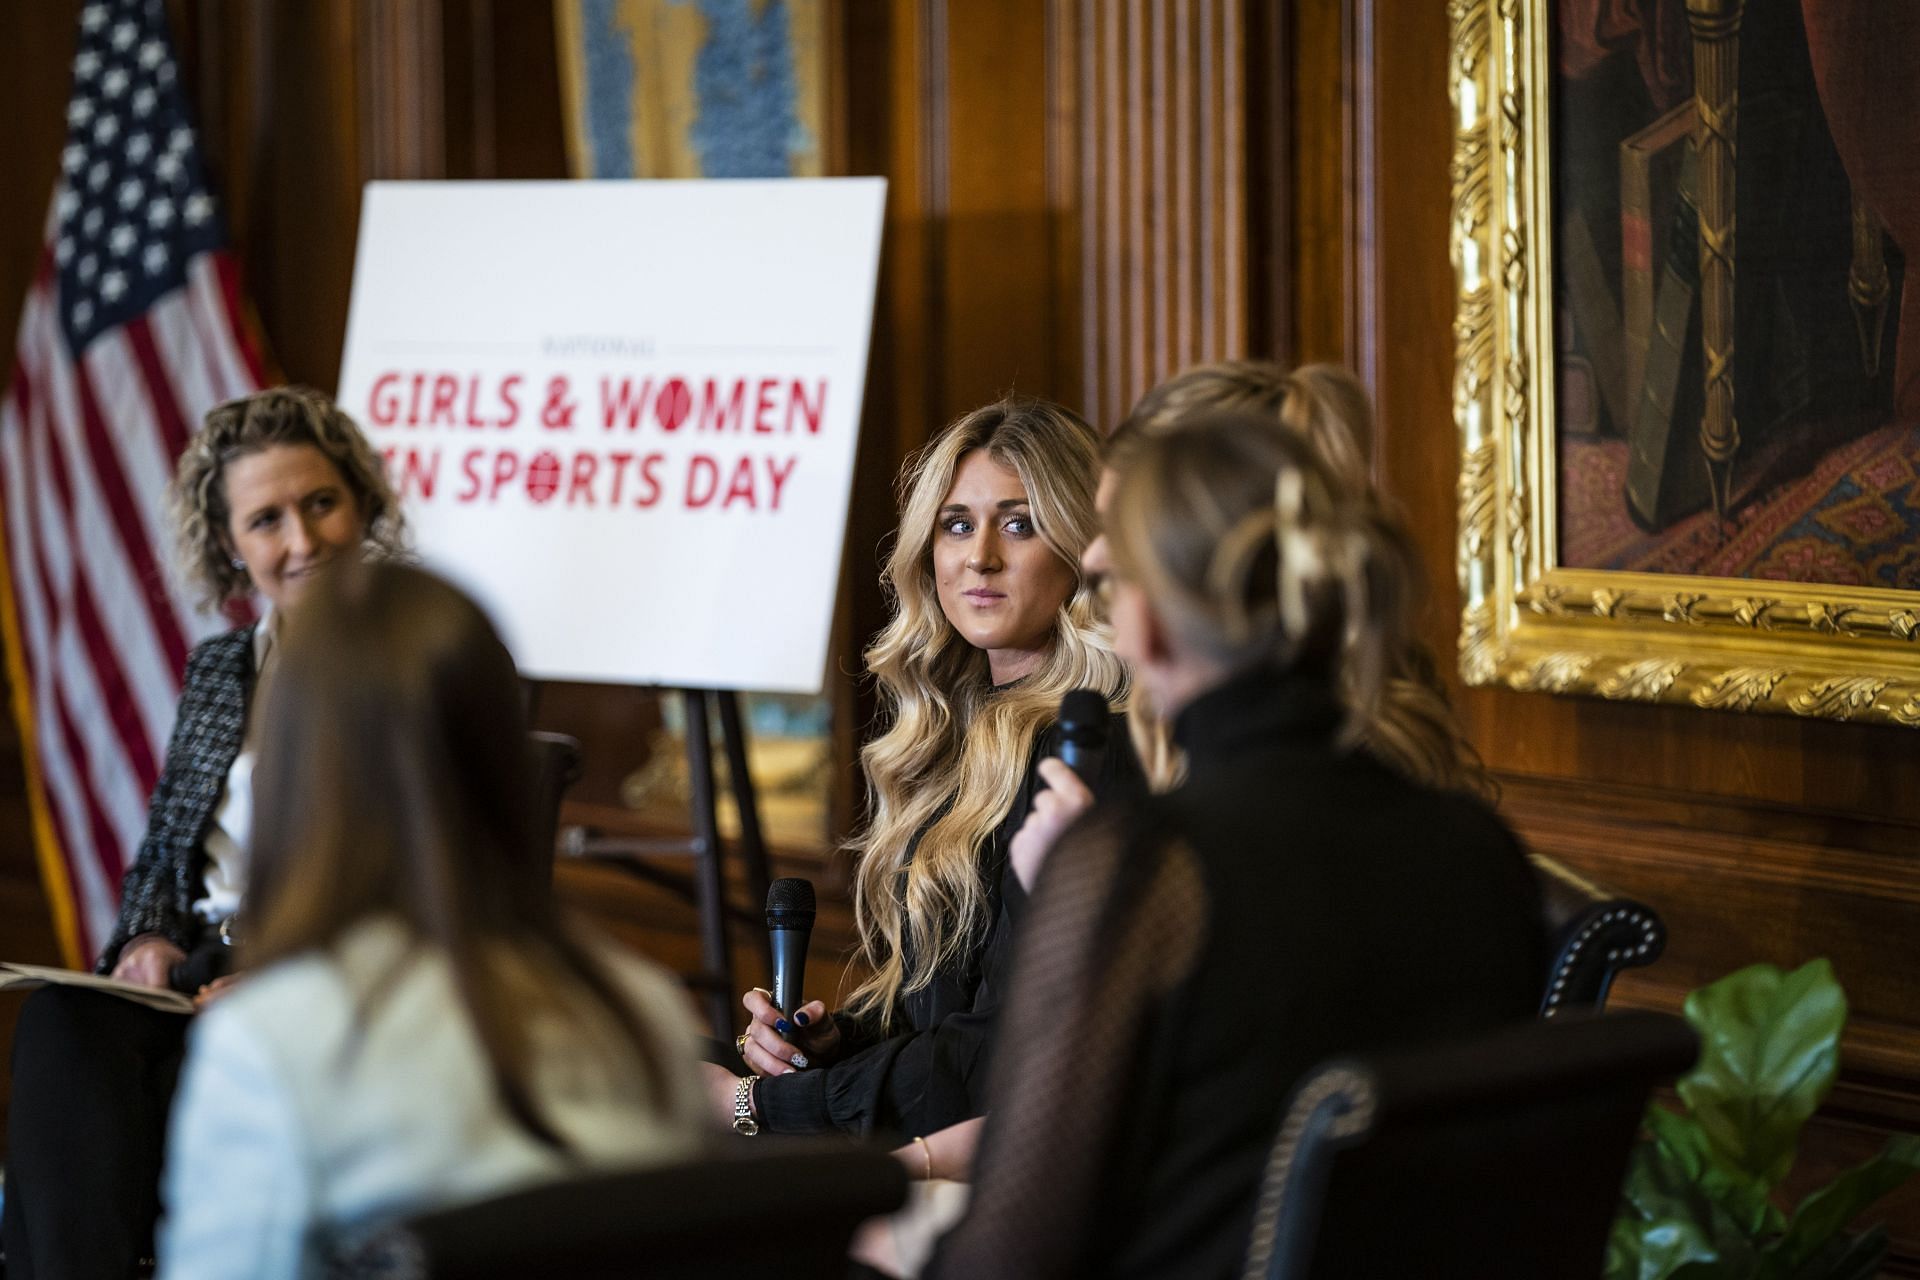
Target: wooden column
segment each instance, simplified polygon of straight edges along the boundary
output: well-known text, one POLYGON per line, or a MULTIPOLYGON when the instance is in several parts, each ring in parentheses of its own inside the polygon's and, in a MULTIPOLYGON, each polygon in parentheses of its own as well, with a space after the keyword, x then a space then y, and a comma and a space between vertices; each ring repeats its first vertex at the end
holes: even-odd
POLYGON ((438 0, 360 0, 355 17, 361 93, 361 165, 364 178, 437 179, 447 175, 442 7, 438 0))
POLYGON ((1247 127, 1249 7, 1240 0, 1054 0, 1053 38, 1075 57, 1055 59, 1061 76, 1073 78, 1072 146, 1078 210, 1081 405, 1095 421, 1110 428, 1151 385, 1187 365, 1248 354, 1250 278, 1248 188, 1254 144, 1247 127))

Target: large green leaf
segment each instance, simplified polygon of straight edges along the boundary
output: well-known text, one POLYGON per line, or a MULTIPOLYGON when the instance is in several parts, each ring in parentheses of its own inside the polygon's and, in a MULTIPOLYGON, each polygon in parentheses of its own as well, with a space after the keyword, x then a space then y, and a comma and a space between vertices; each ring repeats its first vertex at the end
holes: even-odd
POLYGON ((1609 1236, 1603 1267, 1602 1280, 1642 1280, 1641 1266, 1642 1244, 1641 1228, 1642 1220, 1629 1208, 1624 1208, 1614 1220, 1609 1236))
POLYGON ((1699 1063, 1676 1086, 1721 1163, 1772 1190, 1791 1170, 1800 1130, 1830 1089, 1837 1072, 1839 1035, 1846 1019, 1846 1001, 1827 960, 1819 958, 1788 974, 1771 965, 1753 965, 1690 994, 1684 1013, 1702 1037, 1699 1063))
POLYGON ((1697 1120, 1654 1103, 1648 1109, 1644 1124, 1668 1158, 1724 1210, 1748 1237, 1758 1239, 1780 1232, 1785 1226, 1785 1217, 1769 1198, 1769 1188, 1741 1169, 1721 1160, 1697 1120))
POLYGON ((1658 1142, 1642 1142, 1632 1152, 1623 1188, 1624 1208, 1609 1243, 1608 1280, 1666 1280, 1683 1274, 1703 1280, 1710 1276, 1749 1277, 1758 1263, 1753 1244, 1737 1222, 1691 1177, 1682 1163, 1665 1152, 1658 1142))
POLYGON ((1768 1248, 1776 1275, 1789 1276, 1826 1247, 1858 1215, 1920 1171, 1920 1136, 1897 1135, 1873 1158, 1849 1170, 1802 1201, 1780 1239, 1768 1248))

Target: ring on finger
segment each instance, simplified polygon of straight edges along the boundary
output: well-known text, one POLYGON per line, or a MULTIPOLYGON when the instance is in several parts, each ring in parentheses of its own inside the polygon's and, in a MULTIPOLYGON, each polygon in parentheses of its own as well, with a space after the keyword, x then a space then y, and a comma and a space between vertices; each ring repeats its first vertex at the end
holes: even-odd
POLYGON ((735 1042, 737 1052, 744 1058, 745 1049, 749 1038, 749 1032, 744 1031, 736 1037, 735 1042))

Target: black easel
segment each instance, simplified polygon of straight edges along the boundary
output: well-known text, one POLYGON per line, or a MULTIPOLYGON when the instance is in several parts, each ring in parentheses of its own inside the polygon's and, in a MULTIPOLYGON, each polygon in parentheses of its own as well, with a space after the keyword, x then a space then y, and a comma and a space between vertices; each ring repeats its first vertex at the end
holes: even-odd
MULTIPOLYGON (((661 690, 679 695, 684 712, 692 833, 683 839, 606 836, 578 826, 567 830, 560 841, 562 854, 614 863, 635 876, 662 885, 691 900, 699 911, 703 971, 687 980, 702 990, 713 1035, 722 1040, 731 1039, 738 998, 743 988, 735 982, 727 925, 730 914, 752 926, 759 924, 770 880, 769 865, 759 818, 757 796, 749 768, 744 724, 734 690, 661 690), (739 845, 751 907, 745 911, 731 911, 726 900, 708 705, 709 694, 718 703, 730 784, 740 826, 739 845), (691 855, 694 861, 693 874, 683 874, 643 859, 691 855)), ((760 947, 770 971, 772 953, 764 930, 758 930, 760 947)))

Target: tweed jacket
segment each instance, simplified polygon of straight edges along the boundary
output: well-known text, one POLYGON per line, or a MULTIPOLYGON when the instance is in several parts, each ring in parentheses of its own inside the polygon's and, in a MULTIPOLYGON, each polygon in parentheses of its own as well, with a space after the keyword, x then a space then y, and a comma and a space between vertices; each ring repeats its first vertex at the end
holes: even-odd
POLYGON ((161 773, 150 803, 147 826, 134 862, 123 879, 120 915, 95 968, 109 973, 128 940, 143 934, 157 934, 190 951, 200 931, 191 904, 204 894, 204 837, 244 740, 248 707, 254 686, 253 625, 210 638, 195 647, 188 658, 179 705, 161 773))

